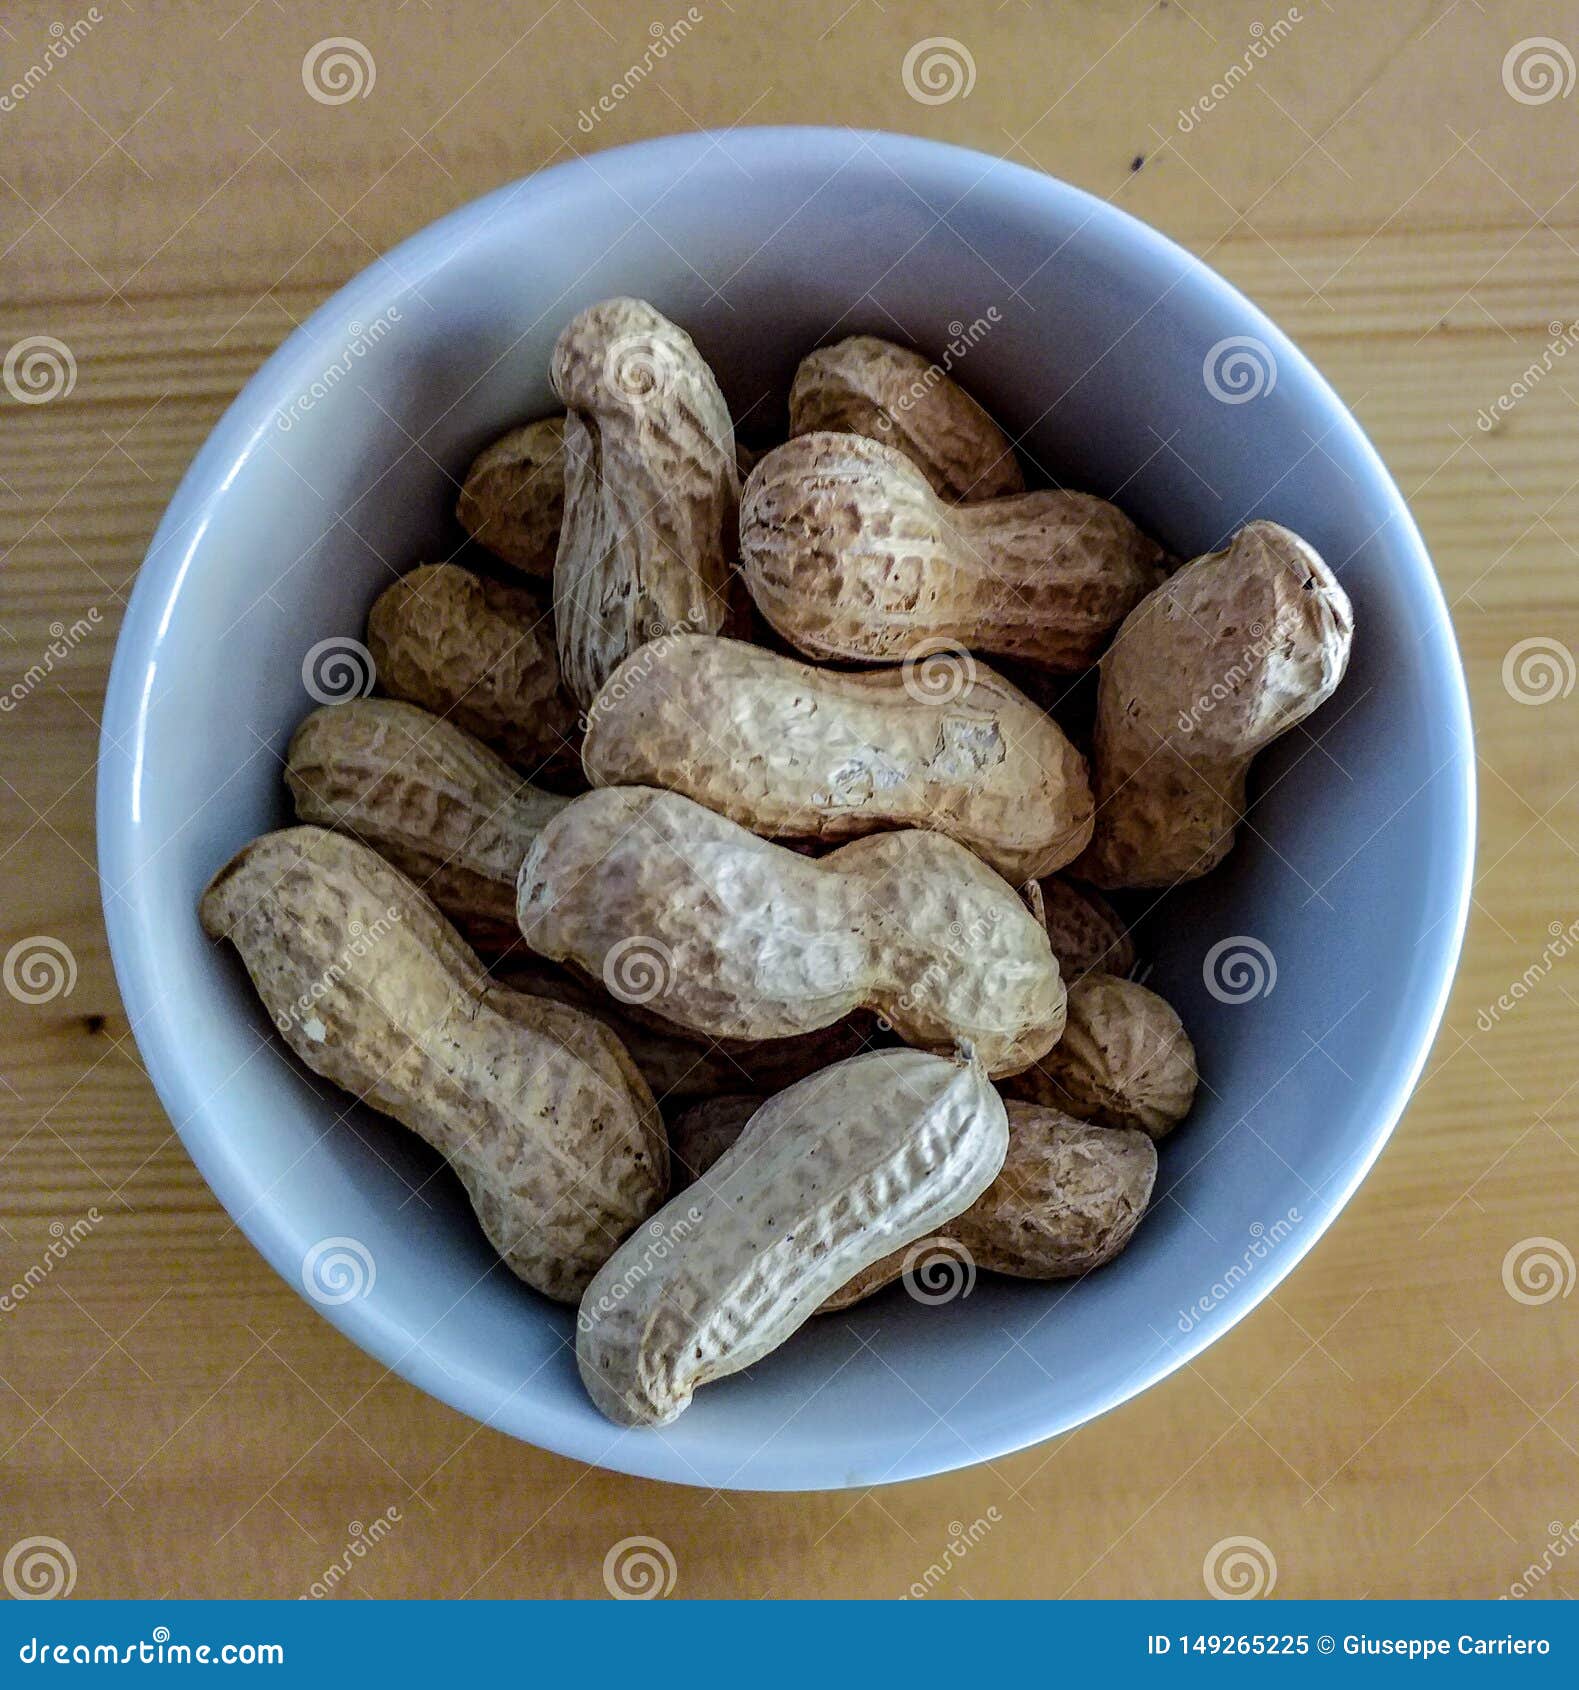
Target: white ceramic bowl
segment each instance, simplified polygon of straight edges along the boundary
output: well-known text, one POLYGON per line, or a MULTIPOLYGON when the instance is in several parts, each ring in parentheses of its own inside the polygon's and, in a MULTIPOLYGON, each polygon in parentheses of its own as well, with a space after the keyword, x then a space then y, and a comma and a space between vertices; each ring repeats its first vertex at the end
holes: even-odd
POLYGON ((349 1240, 350 1274, 317 1298, 348 1337, 426 1390, 501 1430, 592 1463, 709 1487, 801 1488, 872 1484, 955 1468, 1031 1444, 1114 1407, 1194 1356, 1270 1292, 1331 1223, 1381 1149, 1420 1074, 1460 948, 1473 844, 1472 745, 1463 679, 1439 585, 1401 496, 1354 419, 1292 343, 1208 267, 1113 207, 1022 167, 917 139, 816 129, 762 129, 653 141, 553 168, 461 208, 372 265, 296 331, 241 394, 191 467, 151 546, 121 631, 104 719, 98 826, 107 923, 125 1004, 159 1094, 202 1173, 263 1254, 296 1286, 323 1240, 349 1240), (389 580, 442 546, 457 474, 506 425, 553 409, 546 359, 561 324, 586 303, 618 292, 646 296, 693 333, 736 411, 769 420, 805 350, 858 330, 901 338, 940 358, 950 340, 971 340, 954 373, 1062 481, 1115 498, 1178 553, 1199 554, 1256 515, 1280 519, 1316 543, 1352 594, 1359 627, 1349 674, 1337 697, 1257 765, 1255 815, 1225 869, 1171 897, 1153 924, 1154 984, 1178 1005, 1198 1047, 1204 1084, 1192 1118, 1164 1147, 1156 1208, 1121 1261, 1084 1283, 1040 1285, 981 1276, 969 1297, 925 1308, 896 1288, 844 1317, 816 1321, 751 1373, 708 1387, 671 1429, 620 1432, 596 1416, 575 1376, 572 1312, 543 1302, 496 1265, 449 1174, 393 1122, 355 1111, 286 1055, 231 952, 203 938, 193 908, 207 878, 243 841, 289 820, 279 761, 291 730, 310 707, 303 664, 317 642, 361 632, 368 603, 389 580))

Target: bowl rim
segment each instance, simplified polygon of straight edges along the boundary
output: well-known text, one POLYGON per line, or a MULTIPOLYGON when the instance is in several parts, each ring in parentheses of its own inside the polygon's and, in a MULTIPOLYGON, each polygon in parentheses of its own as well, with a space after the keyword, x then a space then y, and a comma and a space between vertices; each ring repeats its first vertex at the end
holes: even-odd
MULTIPOLYGON (((148 546, 118 632, 101 722, 95 816, 101 897, 116 984, 158 1100, 203 1177, 241 1231, 299 1296, 298 1251, 281 1219, 216 1152, 189 1136, 189 1124, 210 1111, 191 1083, 173 1025, 158 1018, 150 921, 133 844, 146 722, 146 669, 216 506, 271 424, 277 388, 288 397, 302 368, 316 368, 347 320, 398 284, 417 287, 522 194, 549 195, 602 180, 608 170, 644 170, 666 160, 681 174, 718 149, 767 157, 791 148, 798 159, 848 168, 870 150, 891 170, 968 171, 1005 183, 1194 281, 1332 405, 1390 505, 1395 544, 1407 554, 1420 610, 1436 640, 1433 678, 1456 762, 1456 826, 1443 848, 1452 901, 1431 925, 1440 930, 1434 990, 1418 1005, 1387 1101, 1322 1212, 1243 1289, 1186 1337, 1077 1410, 1029 1406, 963 1458, 943 1449, 901 1458, 884 1473, 851 1472, 830 1459, 792 1454, 752 1476, 752 1489, 794 1490, 866 1487, 929 1476, 1007 1456, 1108 1413, 1189 1363, 1275 1291, 1330 1227, 1375 1163, 1413 1095, 1442 1021, 1461 955, 1472 890, 1476 821, 1474 740, 1466 678, 1445 595, 1407 504, 1361 424, 1306 356, 1262 311, 1202 260, 1124 209, 1049 174, 970 148, 888 131, 810 125, 738 127, 655 137, 566 160, 500 186, 434 220, 362 269, 292 331, 231 402, 187 469, 148 546)), ((519 1424, 501 1425, 482 1388, 439 1367, 370 1299, 313 1308, 390 1371, 483 1424, 569 1458, 643 1477, 712 1488, 741 1488, 705 1477, 662 1441, 589 1426, 526 1399, 519 1424)))

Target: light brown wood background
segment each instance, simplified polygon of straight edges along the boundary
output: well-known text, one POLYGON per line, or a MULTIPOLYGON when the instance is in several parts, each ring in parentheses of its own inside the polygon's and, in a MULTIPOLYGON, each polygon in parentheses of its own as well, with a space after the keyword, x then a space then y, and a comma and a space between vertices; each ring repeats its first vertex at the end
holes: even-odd
MULTIPOLYGON (((1579 356, 1562 351, 1493 431, 1476 422, 1579 314, 1579 91, 1537 101, 1504 58, 1532 36, 1579 54, 1579 7, 1472 0, 1304 0, 1296 26, 1188 133, 1178 119, 1288 9, 1272 4, 817 0, 795 5, 697 2, 703 21, 590 138, 575 115, 621 77, 681 4, 99 1, 97 23, 0 118, 0 349, 45 334, 69 346, 78 372, 70 395, 27 407, 0 390, 0 686, 21 684, 60 626, 96 614, 87 636, 0 720, 3 945, 40 933, 68 945, 78 970, 71 993, 31 1007, 0 993, 0 1282, 10 1284, 91 1206, 103 1218, 0 1323, 0 1549, 35 1534, 69 1545, 81 1596, 299 1594, 386 1508, 402 1517, 341 1588, 349 1595, 602 1595, 605 1551, 639 1533, 671 1547, 679 1596, 897 1595, 946 1551, 951 1523, 1002 1516, 939 1590, 945 1596, 1201 1595, 1203 1558, 1225 1536, 1255 1536, 1275 1556, 1277 1595, 1498 1596, 1537 1563, 1536 1594, 1575 1594, 1579 1581, 1546 1547, 1579 1513, 1579 1294, 1520 1303, 1503 1283, 1507 1252, 1536 1238, 1579 1252, 1578 961, 1542 953, 1579 912, 1579 692, 1571 692, 1579 633, 1579 356), (877 125, 966 143, 1062 174, 1163 228, 1240 284, 1307 348, 1365 423, 1417 511, 1452 603, 1474 694, 1483 808, 1475 914, 1453 1005, 1424 1084, 1389 1150, 1347 1213, 1279 1293, 1196 1364, 1107 1419, 1010 1460, 897 1489, 820 1496, 706 1495, 588 1470, 480 1429, 382 1372, 265 1269, 189 1165, 140 1068, 105 953, 91 828, 97 719, 117 624, 148 538, 185 465, 244 379, 309 309, 382 249, 478 192, 582 149, 696 126, 793 121, 877 125), (368 97, 330 108, 306 97, 300 66, 315 42, 344 34, 364 42, 377 67, 368 97), (961 42, 977 72, 969 95, 932 107, 909 98, 900 79, 905 50, 927 35, 961 42), (1508 652, 1539 640, 1559 697, 1522 704, 1503 679, 1508 652), (1494 1023, 1480 1013, 1532 968, 1528 991, 1494 1023)), ((55 1, 8 6, 0 30, 0 83, 43 61, 53 23, 89 15, 55 1)))

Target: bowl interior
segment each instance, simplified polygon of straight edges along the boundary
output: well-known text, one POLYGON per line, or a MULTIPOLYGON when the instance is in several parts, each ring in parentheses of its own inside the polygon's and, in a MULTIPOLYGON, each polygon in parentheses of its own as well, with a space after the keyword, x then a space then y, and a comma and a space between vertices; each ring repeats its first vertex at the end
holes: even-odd
POLYGON ((1461 676, 1436 582, 1402 502, 1357 425, 1292 345, 1208 269, 1122 214, 1047 178, 955 148, 843 131, 746 131, 644 144, 554 169, 468 206, 375 264, 298 331, 250 385, 198 459, 156 538, 125 625, 106 708, 100 820, 107 915, 128 1012, 171 1117, 218 1194, 281 1273, 300 1285, 304 1261, 325 1239, 354 1240, 364 1266, 325 1312, 361 1344, 427 1389, 502 1429, 581 1458, 668 1479, 747 1488, 872 1484, 978 1461, 1055 1433, 1121 1401, 1195 1353, 1273 1288, 1344 1203, 1395 1122, 1433 1033, 1461 934, 1472 825, 1468 730, 1461 676), (858 330, 900 338, 944 362, 1057 479, 1112 497, 1178 553, 1199 554, 1254 516, 1274 517, 1307 536, 1336 568, 1357 608, 1355 657, 1338 697, 1257 765, 1255 813, 1226 869, 1169 897, 1147 923, 1153 984, 1176 1003, 1198 1046, 1203 1082, 1195 1114, 1164 1148, 1156 1209, 1119 1263, 1079 1284, 1032 1285, 982 1276, 968 1297, 924 1308, 896 1288, 846 1315, 818 1321, 748 1374, 708 1388, 671 1429, 621 1433, 595 1415, 575 1378, 572 1313, 543 1302, 496 1265, 453 1181, 410 1136, 304 1073, 275 1038, 233 954, 204 940, 193 905, 213 870, 246 839, 289 820, 280 763, 290 731, 311 706, 303 672, 319 642, 361 635, 368 603, 394 576, 447 546, 456 479, 475 451, 507 426, 555 408, 544 370, 557 329, 582 305, 615 292, 647 296, 692 332, 747 428, 773 428, 797 359, 810 347, 858 330))

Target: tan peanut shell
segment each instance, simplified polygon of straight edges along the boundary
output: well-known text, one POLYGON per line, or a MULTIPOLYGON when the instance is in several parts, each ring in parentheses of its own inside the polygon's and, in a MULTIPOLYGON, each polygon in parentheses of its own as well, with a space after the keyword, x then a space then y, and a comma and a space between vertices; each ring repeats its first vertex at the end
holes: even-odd
POLYGON ((376 600, 369 614, 367 637, 381 687, 392 696, 420 706, 470 732, 529 775, 575 769, 579 763, 579 731, 574 708, 561 689, 551 629, 547 616, 529 592, 484 579, 456 565, 421 566, 399 579, 376 600))
POLYGON ((1044 920, 1062 979, 1068 984, 1093 970, 1127 977, 1136 966, 1136 949, 1127 927, 1106 899, 1092 889, 1056 876, 1040 881, 1044 920))
POLYGON ((967 846, 1015 884, 1047 873, 1078 855, 1089 838, 1094 816, 1083 760, 1057 726, 1004 679, 964 653, 942 653, 911 666, 855 673, 821 669, 743 642, 713 636, 677 635, 643 645, 613 673, 589 713, 582 754, 585 774, 592 785, 651 785, 678 791, 764 836, 838 841, 894 828, 932 828, 967 846))
POLYGON ((866 661, 898 660, 925 641, 943 640, 1068 671, 1093 664, 1118 624, 1156 583, 1162 550, 1113 505, 1091 495, 1049 489, 957 507, 946 505, 905 455, 857 434, 814 433, 795 438, 766 455, 746 481, 739 516, 743 576, 759 611, 780 635, 808 656, 866 661))
POLYGON ((737 1140, 750 1118, 763 1105, 763 1095, 727 1093, 700 1099, 678 1114, 669 1125, 671 1172, 676 1193, 686 1184, 700 1180, 737 1140))
POLYGON ((854 1016, 804 1035, 762 1041, 697 1039, 642 1019, 641 1005, 623 1003, 600 986, 593 987, 565 969, 518 952, 496 973, 501 985, 583 1010, 608 1026, 625 1046, 661 1107, 668 1108, 746 1087, 762 1096, 781 1089, 825 1067, 859 1053, 874 1043, 870 1017, 854 1016))
POLYGON ((1198 1083, 1195 1051, 1176 1012, 1158 994, 1134 982, 1101 973, 1088 973, 1068 986, 1066 1027, 1058 1045, 1004 1084, 1008 1093, 1111 1127, 1136 1127, 1156 1138, 1164 1137, 1190 1110, 1198 1083))
POLYGON ((1317 553, 1294 533, 1270 521, 1255 521, 1240 530, 1225 549, 1196 559, 1168 579, 1130 613, 1102 662, 1093 758, 1098 814, 1095 837, 1074 872, 1100 887, 1165 886, 1207 873, 1229 852, 1245 808, 1246 775, 1253 756, 1327 700, 1345 673, 1352 641, 1354 615, 1345 591, 1317 553))
POLYGON ((991 1182, 1003 1162, 1008 1138, 1005 1110, 981 1066, 909 1050, 859 1056, 810 1077, 766 1102, 702 1183, 680 1192, 650 1224, 617 1251, 586 1290, 578 1318, 577 1361, 596 1408, 619 1425, 667 1425, 685 1409, 696 1387, 750 1366, 788 1339, 832 1292, 872 1262, 967 1208, 991 1182))
MULTIPOLYGON (((469 535, 501 560, 544 582, 551 580, 558 549, 564 507, 564 417, 562 413, 510 430, 479 454, 470 467, 458 499, 456 518, 469 535)), ((761 455, 737 441, 735 447, 738 474, 742 480, 761 455)))
POLYGON ((211 882, 199 905, 205 931, 234 943, 268 1012, 292 1049, 310 1069, 402 1123, 445 1156, 461 1179, 487 1237, 513 1272, 549 1297, 573 1302, 623 1238, 659 1206, 667 1187, 667 1144, 651 1095, 617 1038, 579 1011, 490 986, 478 960, 425 896, 370 848, 339 834, 300 826, 267 835, 242 849, 211 882))
POLYGON ((617 786, 582 794, 555 818, 531 845, 519 879, 518 917, 524 939, 538 953, 602 979, 673 1025, 719 1038, 780 1038, 817 1030, 863 1007, 883 1016, 906 1042, 945 1051, 967 1040, 992 1074, 1012 1073, 1046 1052, 1062 1031, 1064 993, 1045 931, 1010 886, 965 848, 938 834, 910 831, 869 836, 813 860, 771 843, 676 793, 617 786))
POLYGON ((688 335, 644 301, 616 297, 581 311, 563 330, 552 354, 551 380, 568 413, 565 428, 565 511, 552 583, 558 647, 566 686, 581 703, 589 706, 612 671, 643 641, 674 631, 716 632, 726 619, 739 494, 732 421, 713 375, 688 335))
MULTIPOLYGON (((822 1313, 851 1307, 910 1271, 924 1287, 930 1274, 956 1273, 975 1268, 1036 1280, 1081 1276, 1111 1261, 1128 1243, 1148 1208, 1158 1166, 1155 1142, 1142 1130, 1099 1126, 1034 1103, 1010 1100, 1006 1105, 1010 1140, 1002 1169, 978 1200, 932 1235, 943 1247, 929 1252, 922 1240, 873 1262, 825 1301, 822 1313)), ((699 1102, 679 1115, 670 1126, 671 1166, 677 1191, 684 1181, 700 1181, 734 1143, 762 1101, 756 1096, 721 1096, 699 1102)))
POLYGON ((940 366, 915 352, 876 337, 855 336, 809 354, 799 366, 789 396, 790 430, 792 437, 820 431, 858 434, 899 450, 915 464, 941 498, 957 502, 989 499, 1022 492, 1025 484, 1011 443, 989 416, 940 366))
POLYGON ((1148 1208, 1159 1162, 1154 1141, 1141 1130, 1096 1125, 1029 1102, 1007 1102, 1010 1144, 1001 1172, 979 1199, 935 1234, 944 1247, 929 1251, 925 1240, 885 1257, 854 1278, 824 1304, 825 1313, 847 1308, 903 1276, 908 1263, 913 1282, 928 1290, 929 1272, 945 1280, 972 1267, 1016 1277, 1044 1280, 1079 1277, 1107 1264, 1128 1245, 1148 1208))
POLYGON ((542 581, 551 579, 558 547, 564 504, 563 416, 552 416, 511 430, 487 447, 471 464, 457 501, 456 518, 471 537, 505 562, 542 581))
POLYGON ((286 756, 286 778, 299 820, 349 834, 370 845, 415 882, 475 948, 500 951, 521 943, 515 917, 515 881, 529 841, 569 800, 536 789, 485 745, 449 722, 411 704, 383 698, 363 698, 314 710, 296 730, 286 756))

